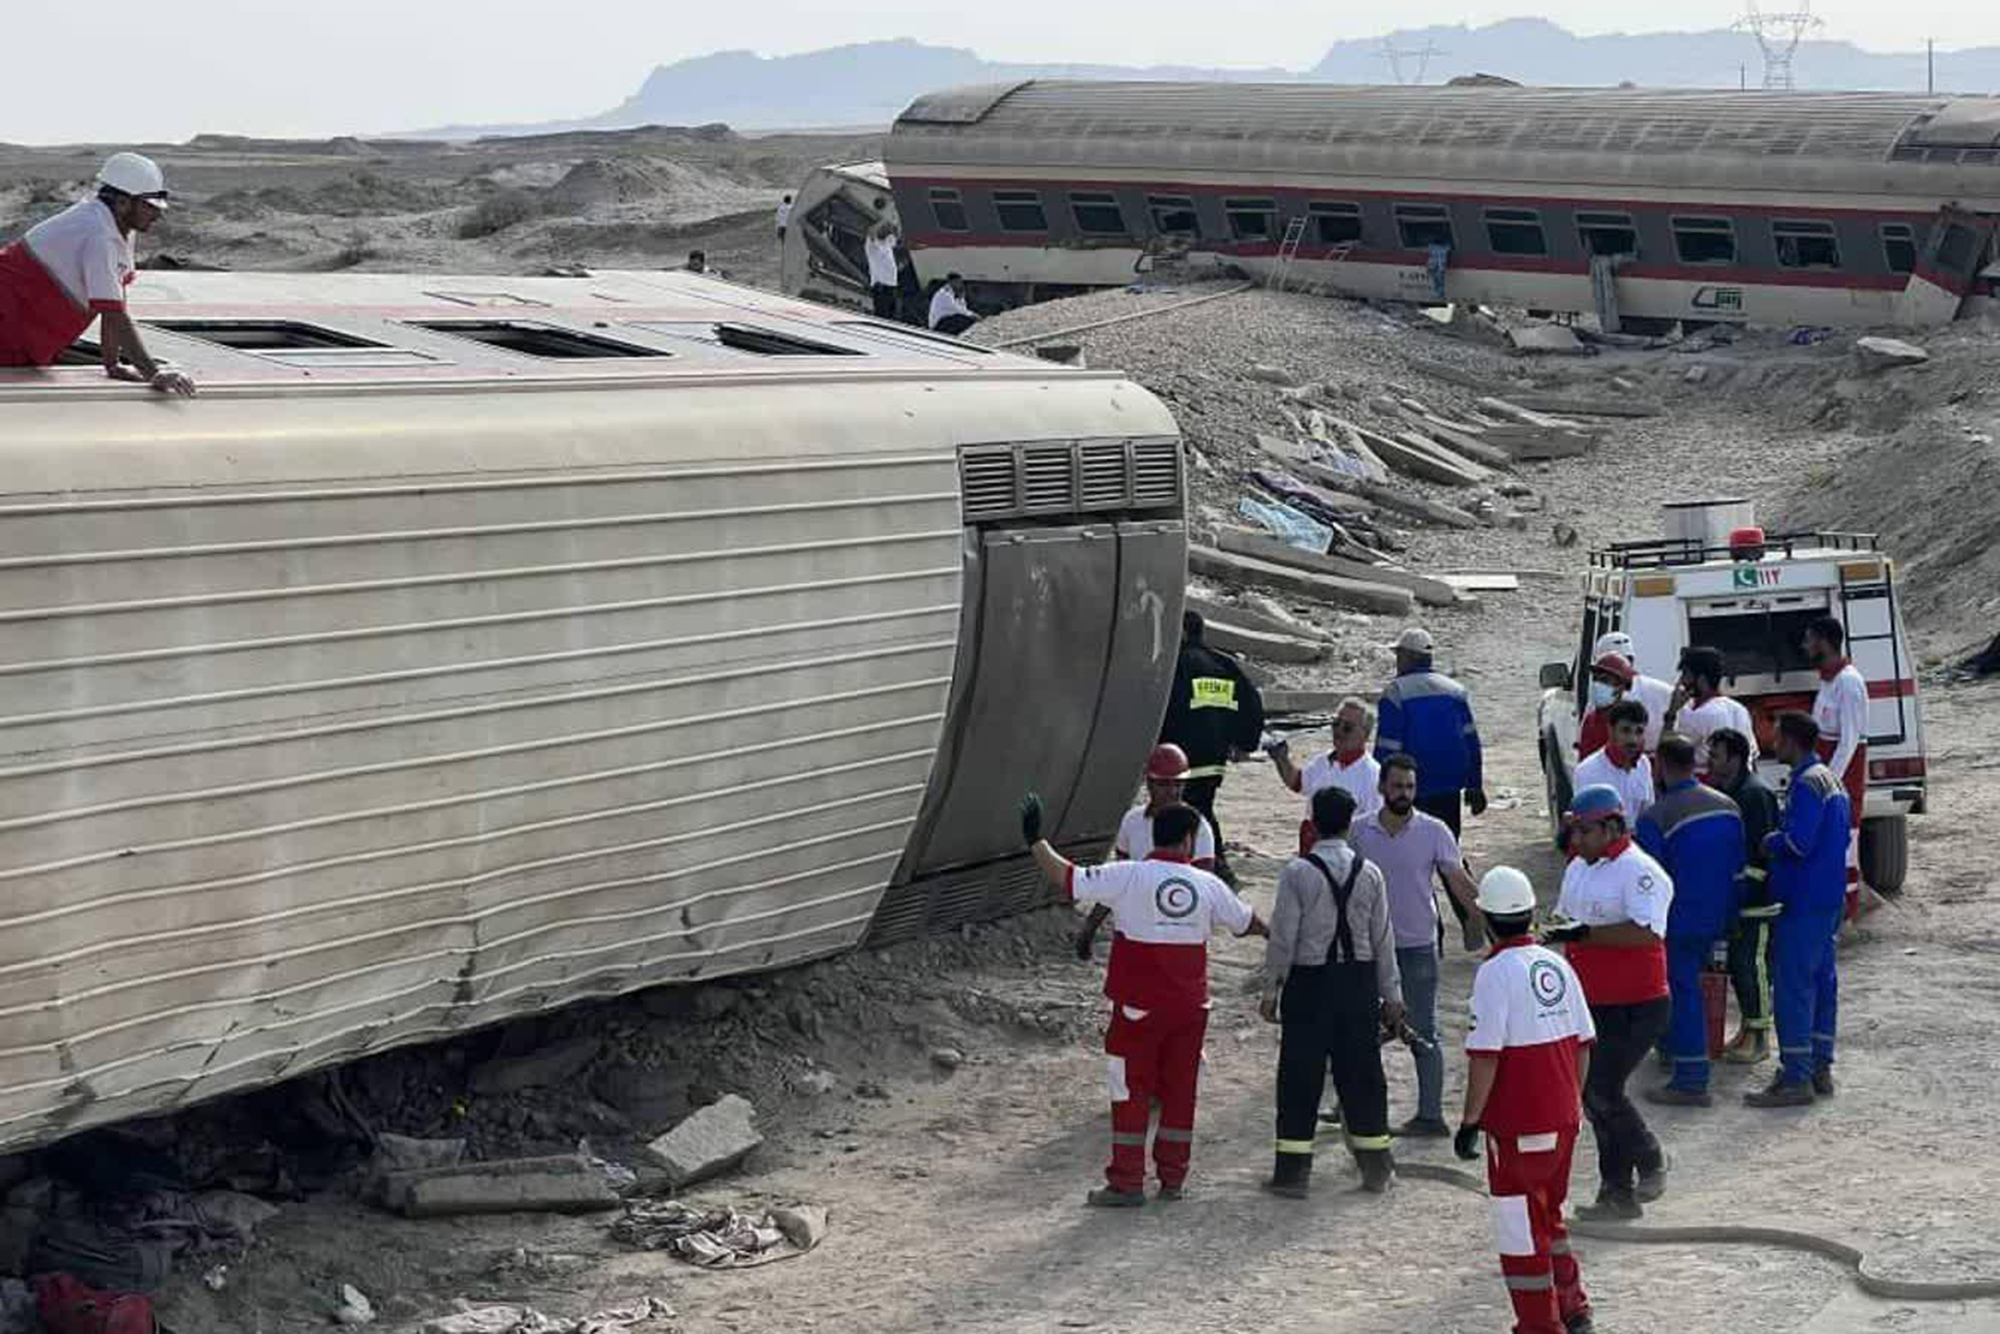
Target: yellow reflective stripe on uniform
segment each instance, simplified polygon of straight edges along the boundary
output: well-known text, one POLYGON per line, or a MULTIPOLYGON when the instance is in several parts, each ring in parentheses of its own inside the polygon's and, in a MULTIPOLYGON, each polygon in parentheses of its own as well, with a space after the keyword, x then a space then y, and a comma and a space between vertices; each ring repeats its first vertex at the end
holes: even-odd
POLYGON ((1197 677, 1190 680, 1191 692, 1190 707, 1195 709, 1218 708, 1234 711, 1238 708, 1236 696, 1236 682, 1230 678, 1197 677))
POLYGON ((1299 1140, 1277 1139, 1276 1144, 1276 1152, 1282 1154, 1298 1154, 1310 1156, 1314 1153, 1314 1144, 1312 1140, 1299 1140))
POLYGON ((1204 766, 1192 767, 1185 771, 1188 779, 1198 779, 1210 777, 1220 777, 1225 775, 1227 771, 1225 765, 1218 764, 1204 766))
POLYGON ((1346 1137, 1348 1145, 1352 1149, 1365 1151, 1388 1150, 1393 1147, 1393 1138, 1387 1135, 1375 1136, 1361 1136, 1350 1134, 1346 1137))
POLYGON ((1745 868, 1743 873, 1745 878, 1763 881, 1767 879, 1767 873, 1766 868, 1751 866, 1745 868))

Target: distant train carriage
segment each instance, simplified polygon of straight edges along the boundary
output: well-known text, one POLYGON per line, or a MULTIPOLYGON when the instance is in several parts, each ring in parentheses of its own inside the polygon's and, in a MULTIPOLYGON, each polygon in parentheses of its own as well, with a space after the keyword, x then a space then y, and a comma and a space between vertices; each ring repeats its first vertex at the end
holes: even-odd
POLYGON ((1015 802, 1031 783, 1048 798, 1057 840, 1090 857, 1109 843, 1161 718, 1175 657, 1185 566, 1179 440, 1162 404, 1120 376, 1057 368, 688 274, 606 273, 574 278, 145 273, 132 294, 151 349, 194 373, 203 396, 183 403, 110 382, 90 364, 0 374, 0 1151, 595 995, 774 967, 1033 907, 1048 895, 1020 846, 1015 802))
POLYGON ((1686 322, 1922 326, 1952 320, 1983 285, 2000 203, 2000 98, 1942 95, 1029 81, 955 89, 921 97, 896 121, 884 159, 916 268, 926 283, 959 270, 988 308, 1130 282, 1149 246, 1184 240, 1193 260, 1262 275, 1283 263, 1295 280, 1347 295, 1426 302, 1457 301, 1598 314, 1631 330, 1686 322))

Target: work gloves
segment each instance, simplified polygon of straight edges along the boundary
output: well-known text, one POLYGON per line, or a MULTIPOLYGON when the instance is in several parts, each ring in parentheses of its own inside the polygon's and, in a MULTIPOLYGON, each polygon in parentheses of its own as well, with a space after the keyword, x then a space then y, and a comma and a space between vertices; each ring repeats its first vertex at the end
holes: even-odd
POLYGON ((1019 809, 1022 836, 1024 845, 1032 847, 1041 841, 1044 815, 1043 802, 1037 794, 1030 792, 1022 799, 1019 809))
POLYGON ((1483 789, 1477 788, 1466 791, 1466 802, 1471 814, 1476 817, 1482 816, 1488 808, 1488 799, 1483 789))
POLYGON ((1454 1153, 1460 1160, 1473 1161, 1480 1157, 1480 1143, 1481 1127, 1477 1122, 1463 1124, 1459 1127, 1454 1137, 1453 1144, 1454 1153))

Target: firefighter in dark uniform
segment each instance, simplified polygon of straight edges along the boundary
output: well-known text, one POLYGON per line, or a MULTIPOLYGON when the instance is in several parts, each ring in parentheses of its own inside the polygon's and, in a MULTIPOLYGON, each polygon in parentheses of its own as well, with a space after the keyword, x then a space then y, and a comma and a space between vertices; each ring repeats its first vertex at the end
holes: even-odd
POLYGON ((1401 1028, 1403 1006, 1386 882, 1380 871, 1346 843, 1355 807, 1352 795, 1335 786, 1313 794, 1312 818, 1319 839, 1310 852, 1289 862, 1280 876, 1265 957, 1262 1017, 1282 1025, 1277 1081, 1277 1122, 1274 1170, 1266 1190, 1297 1199, 1308 1193, 1321 1097, 1330 1067, 1344 1114, 1346 1142, 1361 1170, 1364 1188, 1379 1194, 1393 1181, 1386 1082, 1380 1055, 1382 1031, 1401 1028))
POLYGON ((1183 635, 1171 694, 1159 741, 1179 745, 1189 758, 1190 768, 1183 799, 1207 819, 1216 843, 1216 874, 1233 885, 1235 877, 1227 861, 1223 831, 1215 810, 1216 798, 1232 754, 1253 752, 1260 743, 1264 722, 1263 704, 1257 688, 1233 657, 1204 645, 1204 622, 1196 612, 1186 611, 1183 618, 1183 635))

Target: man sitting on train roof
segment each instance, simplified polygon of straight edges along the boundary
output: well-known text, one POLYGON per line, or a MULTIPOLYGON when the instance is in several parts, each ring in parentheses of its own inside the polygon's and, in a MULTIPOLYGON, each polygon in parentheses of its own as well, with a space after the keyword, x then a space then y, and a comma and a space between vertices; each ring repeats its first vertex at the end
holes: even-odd
POLYGON ((146 384, 157 391, 192 396, 194 383, 181 372, 162 369, 148 353, 126 308, 125 290, 137 276, 132 234, 147 231, 167 209, 170 197, 158 165, 141 155, 122 151, 107 159, 96 178, 97 192, 30 229, 23 239, 0 250, 0 367, 50 365, 99 319, 103 365, 110 378, 146 384))
POLYGON ((970 328, 978 319, 964 299, 964 279, 958 272, 950 273, 933 295, 928 314, 928 325, 933 331, 955 336, 970 328))

